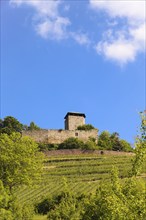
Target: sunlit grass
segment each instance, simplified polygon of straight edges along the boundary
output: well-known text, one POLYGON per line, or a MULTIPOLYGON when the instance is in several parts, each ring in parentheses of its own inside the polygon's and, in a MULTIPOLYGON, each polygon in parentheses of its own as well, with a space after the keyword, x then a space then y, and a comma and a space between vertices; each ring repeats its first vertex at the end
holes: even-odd
MULTIPOLYGON (((132 156, 114 155, 97 155, 99 156, 91 155, 70 155, 60 156, 48 158, 44 165, 44 174, 42 180, 38 185, 31 187, 24 187, 20 189, 17 189, 16 193, 18 198, 21 202, 29 202, 31 201, 35 203, 39 201, 48 196, 52 196, 60 193, 64 188, 64 179, 66 180, 69 188, 74 194, 83 193, 87 194, 88 193, 94 193, 99 185, 100 181, 109 181, 110 175, 111 170, 113 166, 117 166, 119 170, 119 175, 122 179, 128 176, 132 164, 131 159, 132 161, 132 156)), ((143 169, 143 173, 146 173, 145 166, 143 169)), ((35 183, 37 184, 37 179, 35 183)))
POLYGON ((47 220, 47 215, 35 215, 33 219, 34 220, 47 220))

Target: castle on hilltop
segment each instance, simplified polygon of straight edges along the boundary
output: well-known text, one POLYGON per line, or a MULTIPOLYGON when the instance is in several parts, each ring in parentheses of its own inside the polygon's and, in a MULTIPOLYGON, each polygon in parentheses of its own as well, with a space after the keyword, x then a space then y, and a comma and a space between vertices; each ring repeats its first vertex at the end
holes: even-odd
POLYGON ((77 129, 79 125, 80 126, 85 125, 85 118, 86 118, 85 114, 81 113, 72 112, 68 112, 64 118, 65 119, 64 124, 65 122, 65 129, 57 129, 59 130, 48 129, 50 130, 44 129, 29 131, 23 131, 23 136, 28 136, 32 137, 35 141, 40 142, 54 144, 59 144, 71 137, 79 138, 81 140, 85 142, 86 141, 90 138, 94 138, 97 142, 97 137, 98 129, 84 130, 79 130, 77 129))

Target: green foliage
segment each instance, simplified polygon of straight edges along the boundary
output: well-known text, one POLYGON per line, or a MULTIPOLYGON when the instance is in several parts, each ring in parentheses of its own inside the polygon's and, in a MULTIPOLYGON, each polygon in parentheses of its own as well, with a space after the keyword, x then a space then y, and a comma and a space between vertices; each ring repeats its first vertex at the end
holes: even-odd
POLYGON ((54 208, 49 211, 48 214, 48 219, 56 220, 60 219, 67 220, 79 220, 83 209, 83 207, 85 196, 83 195, 77 196, 73 194, 69 188, 68 184, 69 183, 65 182, 65 186, 62 188, 64 188, 60 195, 59 194, 56 198, 55 196, 55 204, 54 208))
POLYGON ((54 150, 57 150, 58 148, 58 144, 52 144, 42 143, 38 143, 38 147, 40 151, 54 150))
POLYGON ((146 218, 145 201, 145 195, 146 197, 145 188, 145 182, 139 179, 133 178, 126 178, 122 183, 119 177, 118 168, 114 167, 111 172, 110 182, 101 182, 97 189, 96 194, 86 195, 77 194, 73 194, 68 185, 66 185, 66 189, 59 195, 53 197, 50 201, 45 200, 41 203, 46 207, 45 204, 54 205, 52 206, 48 206, 48 219, 55 220, 60 220, 58 219, 67 220, 99 220, 135 220, 137 219, 142 220, 146 218))
POLYGON ((9 116, 8 116, 3 119, 5 120, 0 120, 0 133, 5 133, 9 135, 13 133, 14 132, 19 132, 21 133, 23 126, 16 118, 9 116))
POLYGON ((99 149, 112 150, 112 146, 110 137, 110 133, 108 131, 104 131, 99 135, 98 142, 98 146, 101 148, 99 149))
POLYGON ((134 178, 130 178, 126 180, 124 184, 121 184, 118 177, 118 173, 117 169, 113 169, 112 171, 111 180, 111 184, 103 184, 99 187, 95 196, 86 204, 85 211, 81 219, 86 220, 118 220, 123 220, 123 219, 127 220, 131 220, 140 219, 142 220, 146 218, 145 202, 145 196, 144 183, 141 181, 134 178), (139 187, 139 183, 140 185, 142 187, 139 187))
POLYGON ((34 130, 40 130, 40 126, 39 128, 34 122, 31 122, 30 125, 29 125, 27 130, 33 131, 34 130))
POLYGON ((125 140, 121 139, 120 142, 121 147, 121 151, 130 152, 134 151, 133 150, 130 144, 125 140))
POLYGON ((10 208, 9 208, 11 211, 13 215, 13 220, 29 220, 27 219, 32 220, 34 213, 34 206, 31 204, 30 203, 26 204, 20 204, 15 197, 10 201, 10 208))
POLYGON ((136 176, 141 173, 143 162, 145 161, 146 155, 146 112, 141 112, 140 115, 141 119, 140 134, 137 136, 135 144, 135 153, 136 155, 134 160, 133 161, 133 165, 131 174, 132 176, 136 176))
POLYGON ((36 213, 33 219, 34 220, 47 220, 47 215, 45 215, 37 214, 36 216, 36 213))
POLYGON ((113 132, 115 133, 112 133, 110 137, 112 148, 112 150, 117 151, 122 151, 122 148, 121 143, 119 138, 119 134, 117 132, 113 132))
POLYGON ((55 208, 56 200, 53 198, 51 197, 49 197, 44 199, 36 205, 36 209, 37 213, 45 215, 46 214, 50 211, 55 208))
POLYGON ((77 138, 75 138, 71 137, 71 138, 66 139, 64 142, 59 145, 58 149, 82 149, 84 145, 84 142, 77 138))
POLYGON ((9 193, 8 192, 4 187, 2 181, 0 181, 0 220, 29 220, 27 219, 31 220, 33 216, 34 212, 33 210, 33 206, 29 204, 23 204, 23 205, 19 203, 18 202, 14 196, 13 198, 13 195, 9 193))
POLYGON ((18 186, 22 184, 30 184, 32 183, 34 178, 39 178, 41 174, 42 168, 42 154, 38 152, 38 147, 36 143, 31 139, 28 137, 23 137, 18 133, 12 133, 11 135, 3 134, 0 135, 0 178, 2 181, 5 187, 7 187, 11 190, 13 187, 18 186))
MULTIPOLYGON (((131 168, 131 163, 132 165, 131 159, 134 155, 129 154, 123 155, 119 154, 115 155, 105 153, 104 155, 97 154, 93 154, 92 151, 85 151, 85 153, 77 155, 78 154, 62 155, 51 155, 51 151, 47 153, 48 156, 44 165, 44 173, 42 177, 42 181, 40 183, 37 178, 36 181, 35 188, 31 187, 26 187, 18 188, 15 192, 21 202, 38 201, 42 200, 42 196, 44 198, 52 197, 52 196, 60 194, 63 188, 62 177, 64 177, 68 180, 68 184, 71 190, 75 194, 85 193, 83 194, 95 193, 97 186, 102 179, 104 182, 109 181, 110 177, 110 172, 113 165, 117 166, 119 170, 119 175, 123 178, 128 177, 129 172, 131 168)), ((146 172, 145 164, 143 164, 143 173, 146 172)))
POLYGON ((50 211, 48 214, 48 219, 56 220, 60 219, 67 220, 80 219, 78 218, 78 214, 77 207, 76 198, 69 193, 66 193, 64 197, 61 201, 59 205, 55 207, 55 209, 50 211))
POLYGON ((12 217, 12 213, 10 209, 9 211, 9 207, 10 195, 9 197, 8 193, 4 187, 2 182, 0 179, 0 220, 11 220, 13 219, 12 217))
POLYGON ((67 139, 57 147, 59 148, 57 149, 82 149, 91 150, 95 150, 99 148, 97 146, 94 139, 90 138, 89 139, 88 141, 84 143, 83 141, 77 138, 72 137, 67 139))
POLYGON ((82 149, 91 150, 97 150, 98 148, 95 142, 91 140, 89 140, 85 143, 84 144, 82 148, 82 149))
POLYGON ((5 133, 9 135, 13 133, 13 132, 17 132, 21 133, 23 129, 24 130, 31 130, 29 131, 36 130, 40 130, 40 128, 33 122, 31 122, 29 126, 21 124, 17 119, 11 116, 8 116, 3 119, 5 120, 0 119, 0 133, 5 133))
POLYGON ((107 150, 122 151, 129 152, 133 151, 132 147, 131 146, 127 141, 123 140, 122 141, 119 137, 119 134, 116 132, 115 132, 111 134, 107 131, 103 131, 99 136, 98 140, 98 144, 99 148, 103 150, 107 150))
POLYGON ((93 125, 89 124, 85 124, 80 126, 79 127, 78 125, 77 130, 83 130, 88 131, 94 129, 95 129, 93 125))

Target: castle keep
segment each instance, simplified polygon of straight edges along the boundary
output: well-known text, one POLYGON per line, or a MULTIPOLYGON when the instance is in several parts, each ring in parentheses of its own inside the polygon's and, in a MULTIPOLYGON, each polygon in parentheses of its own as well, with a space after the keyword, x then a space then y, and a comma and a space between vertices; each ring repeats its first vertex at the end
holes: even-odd
POLYGON ((85 118, 86 118, 85 114, 82 113, 68 112, 64 118, 65 119, 64 124, 65 122, 65 129, 54 130, 50 129, 50 130, 43 129, 31 131, 25 131, 23 132, 23 136, 28 136, 32 137, 35 141, 40 142, 48 143, 53 144, 59 144, 71 137, 79 138, 80 139, 85 142, 86 141, 91 137, 96 139, 97 142, 97 134, 98 130, 97 129, 93 129, 88 131, 82 130, 77 130, 77 127, 85 124, 85 118))
POLYGON ((65 130, 76 130, 78 126, 86 124, 85 123, 85 116, 86 118, 85 114, 81 113, 68 112, 64 118, 65 120, 65 130))

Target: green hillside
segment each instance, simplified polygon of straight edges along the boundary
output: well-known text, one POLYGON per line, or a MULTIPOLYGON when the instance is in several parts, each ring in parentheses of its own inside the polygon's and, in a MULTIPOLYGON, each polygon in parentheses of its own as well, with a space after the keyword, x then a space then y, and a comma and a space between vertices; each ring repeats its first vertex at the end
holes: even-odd
MULTIPOLYGON (((37 186, 27 187, 21 187, 14 192, 17 194, 19 201, 23 202, 38 201, 45 197, 59 194, 63 190, 64 184, 67 181, 68 186, 74 194, 83 193, 88 194, 96 191, 98 185, 100 181, 109 181, 110 176, 110 172, 113 166, 118 167, 121 180, 126 177, 127 177, 129 172, 131 168, 131 163, 133 156, 130 154, 120 155, 122 154, 112 155, 99 155, 89 154, 87 155, 84 154, 80 155, 64 155, 52 156, 47 158, 44 164, 44 168, 45 174, 43 174, 41 181, 36 180, 37 186)), ((144 165, 142 173, 146 173, 146 168, 144 165)))

